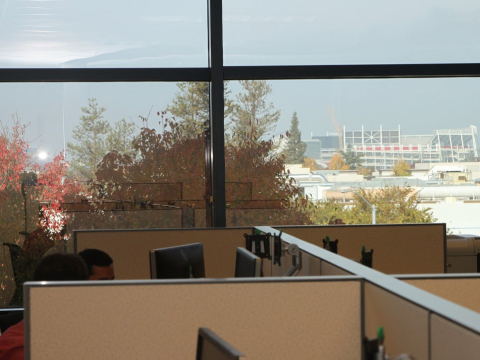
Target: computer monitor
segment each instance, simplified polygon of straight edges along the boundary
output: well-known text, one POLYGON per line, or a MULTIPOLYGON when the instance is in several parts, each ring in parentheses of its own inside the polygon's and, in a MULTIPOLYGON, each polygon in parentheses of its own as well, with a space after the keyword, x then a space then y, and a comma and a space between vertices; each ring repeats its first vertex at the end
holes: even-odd
POLYGON ((235 278, 246 277, 260 277, 261 275, 262 263, 261 258, 244 248, 237 247, 236 253, 235 278))
POLYGON ((244 355, 237 350, 217 335, 212 331, 206 328, 199 328, 197 345, 197 349, 196 360, 236 360, 245 359, 244 355))
POLYGON ((372 268, 373 266, 373 254, 374 250, 372 248, 371 251, 365 251, 365 249, 363 246, 362 251, 362 256, 360 262, 362 264, 368 267, 372 268))
POLYGON ((322 240, 323 242, 323 248, 332 252, 336 254, 338 253, 338 239, 334 240, 336 241, 331 241, 328 236, 326 238, 322 240))
POLYGON ((150 259, 151 279, 171 279, 194 278, 204 278, 205 274, 203 248, 203 243, 193 243, 195 244, 190 244, 172 247, 150 250, 150 259))

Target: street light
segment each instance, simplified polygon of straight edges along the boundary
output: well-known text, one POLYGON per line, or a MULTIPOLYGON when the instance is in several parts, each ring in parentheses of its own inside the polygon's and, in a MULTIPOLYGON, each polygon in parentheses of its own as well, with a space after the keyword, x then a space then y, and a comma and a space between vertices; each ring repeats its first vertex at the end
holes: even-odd
POLYGON ((365 201, 366 204, 371 208, 372 212, 372 224, 376 224, 376 206, 369 203, 362 195, 357 192, 350 190, 343 190, 340 192, 345 193, 353 193, 355 194, 365 201))

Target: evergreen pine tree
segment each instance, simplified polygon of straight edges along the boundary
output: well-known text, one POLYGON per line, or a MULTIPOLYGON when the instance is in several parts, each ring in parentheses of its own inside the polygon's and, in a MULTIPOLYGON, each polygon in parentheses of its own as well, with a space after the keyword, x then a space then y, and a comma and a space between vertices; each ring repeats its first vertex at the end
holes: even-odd
POLYGON ((128 122, 124 119, 116 122, 114 127, 110 129, 109 133, 106 139, 106 146, 108 151, 116 151, 122 155, 132 155, 134 151, 132 141, 135 130, 135 126, 132 122, 128 122))
POLYGON ((272 91, 271 86, 264 80, 239 81, 245 92, 237 95, 237 105, 233 112, 232 127, 233 137, 238 142, 249 140, 258 141, 261 137, 274 129, 276 124, 280 117, 280 111, 274 109, 273 103, 267 103, 267 97, 272 91))
POLYGON ((346 165, 348 165, 350 170, 354 170, 361 166, 362 159, 362 155, 359 155, 354 152, 351 144, 348 144, 347 147, 346 151, 342 151, 340 150, 339 152, 345 161, 346 165))
MULTIPOLYGON (((176 85, 179 90, 175 95, 171 105, 166 108, 170 113, 181 121, 187 134, 198 134, 204 131, 205 126, 209 124, 210 105, 209 86, 208 82, 182 82, 176 85)), ((229 99, 228 82, 224 82, 224 100, 225 104, 224 111, 226 119, 232 113, 234 105, 232 100, 229 99)))
POLYGON ((304 156, 306 149, 306 144, 301 139, 301 133, 299 129, 299 122, 296 111, 294 112, 291 120, 291 124, 289 134, 286 144, 285 148, 282 153, 285 155, 285 162, 288 164, 299 164, 304 162, 304 156))
POLYGON ((95 175, 99 163, 107 152, 106 138, 111 129, 109 123, 104 119, 103 114, 106 110, 104 107, 99 107, 95 97, 88 100, 88 106, 81 108, 83 114, 80 118, 80 123, 74 128, 72 138, 77 141, 75 143, 67 142, 67 147, 72 159, 72 170, 76 172, 87 179, 95 179, 95 175))

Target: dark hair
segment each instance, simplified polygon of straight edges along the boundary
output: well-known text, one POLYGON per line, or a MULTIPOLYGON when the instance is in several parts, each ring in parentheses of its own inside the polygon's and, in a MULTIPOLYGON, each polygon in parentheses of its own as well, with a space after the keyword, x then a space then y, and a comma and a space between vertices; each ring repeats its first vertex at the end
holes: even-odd
POLYGON ((33 276, 34 281, 65 281, 88 280, 88 273, 87 268, 82 258, 74 254, 70 254, 54 253, 41 259, 35 268, 33 276))
POLYGON ((84 261, 87 266, 89 276, 93 275, 93 266, 105 267, 110 266, 113 262, 112 258, 105 252, 101 250, 97 249, 86 249, 78 253, 78 254, 84 261))

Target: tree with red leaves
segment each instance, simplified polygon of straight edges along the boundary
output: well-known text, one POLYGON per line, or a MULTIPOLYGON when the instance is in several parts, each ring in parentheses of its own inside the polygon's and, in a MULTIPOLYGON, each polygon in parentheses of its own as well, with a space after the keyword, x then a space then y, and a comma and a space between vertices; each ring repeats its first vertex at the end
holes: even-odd
MULTIPOLYGON (((40 257, 60 239, 64 239, 66 225, 69 219, 61 208, 61 204, 71 200, 81 192, 80 186, 67 178, 68 164, 62 154, 55 156, 52 162, 48 163, 42 168, 34 162, 28 150, 29 144, 25 137, 26 125, 21 124, 19 117, 15 113, 12 117, 13 122, 9 124, 0 123, 1 130, 0 137, 0 242, 16 246, 21 256, 17 260, 16 266, 17 285, 21 285, 23 281, 28 280, 36 260, 40 257), (21 249, 17 246, 24 240, 21 249)), ((5 266, 7 260, 3 257, 6 252, 1 252, 0 265, 0 286, 3 290, 7 290, 7 284, 11 283, 12 279, 5 266)), ((2 291, 0 297, 0 303, 7 301, 12 294, 8 291, 2 291)), ((21 304, 21 292, 17 291, 14 303, 21 304)))
MULTIPOLYGON (((189 208, 200 210, 206 208, 205 164, 204 155, 204 133, 196 134, 186 131, 183 127, 188 125, 165 117, 162 111, 160 124, 164 129, 159 134, 155 129, 143 128, 133 144, 136 156, 126 157, 114 152, 107 155, 100 164, 96 177, 102 188, 102 196, 106 199, 118 201, 125 206, 132 203, 143 204, 145 210, 177 209, 177 215, 182 209, 189 208)), ((305 224, 311 222, 306 211, 308 200, 302 196, 300 190, 286 172, 283 157, 277 156, 273 149, 273 140, 241 139, 227 143, 225 151, 226 176, 227 222, 229 226, 260 224, 305 224)), ((142 223, 130 224, 136 227, 172 227, 171 218, 164 216, 160 219, 151 217, 142 223)), ((131 215, 125 222, 135 222, 135 215, 131 215)), ((205 226, 203 221, 197 219, 197 226, 205 226)), ((111 214, 108 219, 112 220, 117 215, 111 214)))
POLYGON ((7 125, 0 122, 0 191, 9 190, 19 190, 21 185, 21 176, 31 164, 31 160, 27 152, 29 145, 24 137, 25 135, 26 125, 21 125, 20 120, 17 114, 12 115, 13 124, 10 129, 7 125))

